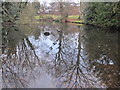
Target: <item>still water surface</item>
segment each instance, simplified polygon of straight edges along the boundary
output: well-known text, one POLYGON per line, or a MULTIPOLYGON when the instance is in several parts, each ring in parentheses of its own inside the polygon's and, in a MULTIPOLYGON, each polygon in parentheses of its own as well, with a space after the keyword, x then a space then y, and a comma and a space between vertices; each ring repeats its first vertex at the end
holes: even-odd
POLYGON ((96 88, 115 87, 119 87, 120 85, 120 64, 118 52, 118 32, 117 32, 113 30, 108 30, 87 26, 77 26, 70 24, 56 24, 40 23, 42 24, 32 25, 24 25, 3 27, 2 39, 3 39, 2 51, 2 55, 0 56, 2 61, 2 68, 3 72, 2 75, 3 83, 3 87, 22 88, 22 87, 29 88, 81 88, 88 88, 92 87, 96 88), (51 34, 49 35, 45 36, 45 32, 49 32, 51 34))

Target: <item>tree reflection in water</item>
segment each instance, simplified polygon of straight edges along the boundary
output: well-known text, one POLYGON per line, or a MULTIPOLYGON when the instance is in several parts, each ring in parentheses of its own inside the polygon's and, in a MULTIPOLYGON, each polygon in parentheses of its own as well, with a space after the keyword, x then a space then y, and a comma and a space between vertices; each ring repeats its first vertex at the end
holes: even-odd
POLYGON ((120 63, 117 57, 118 56, 117 49, 118 51, 117 37, 116 33, 112 33, 96 29, 97 28, 88 28, 86 29, 82 27, 80 27, 64 24, 57 24, 53 25, 49 24, 41 24, 43 25, 36 26, 32 26, 32 28, 25 26, 19 26, 22 28, 18 29, 17 27, 4 27, 3 30, 3 37, 2 60, 3 66, 2 64, 3 74, 3 86, 6 87, 29 87, 30 83, 30 82, 34 83, 34 80, 38 79, 38 82, 44 83, 40 81, 39 82, 38 76, 42 77, 41 76, 41 68, 46 73, 52 77, 54 77, 57 82, 56 83, 56 87, 75 88, 88 88, 92 87, 96 88, 105 87, 116 87, 120 86, 119 84, 120 80, 119 79, 119 75, 120 63), (47 31, 52 33, 50 35, 46 37, 43 33, 47 31))
POLYGON ((59 78, 59 87, 74 88, 78 88, 95 87, 102 87, 95 77, 94 76, 93 77, 91 73, 87 72, 88 70, 86 69, 89 69, 85 66, 84 57, 81 53, 82 51, 82 45, 81 47, 82 40, 81 42, 82 38, 82 36, 81 38, 82 33, 80 28, 78 33, 77 34, 77 38, 76 35, 71 36, 73 35, 71 34, 67 35, 67 36, 63 33, 65 29, 66 30, 65 26, 63 29, 63 24, 61 28, 60 26, 60 30, 58 39, 57 38, 58 44, 58 52, 56 54, 54 61, 51 61, 55 63, 52 63, 52 65, 49 64, 48 66, 52 66, 47 69, 51 69, 49 68, 53 69, 55 71, 54 76, 57 78, 59 78))
POLYGON ((39 68, 40 64, 40 61, 36 54, 33 46, 32 45, 32 44, 27 37, 27 36, 24 35, 23 32, 21 32, 18 28, 14 27, 10 28, 12 27, 4 27, 3 30, 3 45, 7 45, 7 46, 2 48, 2 53, 4 56, 2 59, 2 73, 3 83, 3 87, 14 87, 12 88, 18 87, 16 88, 23 87, 27 87, 29 79, 31 78, 35 78, 35 77, 34 73, 36 72, 36 68, 34 67, 38 66, 39 68), (4 35, 4 33, 7 33, 7 35, 4 35))
POLYGON ((85 50, 88 54, 87 59, 89 66, 90 70, 93 70, 97 77, 101 79, 103 84, 104 82, 107 86, 108 87, 112 88, 115 87, 120 87, 120 75, 119 77, 120 70, 119 72, 120 68, 119 56, 118 49, 118 32, 117 32, 114 30, 106 30, 90 27, 86 29, 86 35, 84 43, 84 49, 85 47, 84 52, 85 50))

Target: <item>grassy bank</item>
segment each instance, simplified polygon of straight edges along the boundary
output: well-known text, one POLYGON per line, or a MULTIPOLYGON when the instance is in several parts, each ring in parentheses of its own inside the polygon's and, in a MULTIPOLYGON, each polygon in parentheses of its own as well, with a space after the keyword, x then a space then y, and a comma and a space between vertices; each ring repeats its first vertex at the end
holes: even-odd
MULTIPOLYGON (((36 16, 34 17, 38 20, 44 20, 51 19, 55 21, 60 21, 61 17, 60 15, 51 15, 45 14, 47 15, 40 16, 36 16)), ((68 16, 68 18, 64 21, 66 22, 75 23, 79 23, 77 24, 82 23, 85 21, 81 20, 78 20, 79 16, 80 15, 72 15, 68 16)))
MULTIPOLYGON (((51 15, 45 14, 47 15, 39 16, 35 16, 36 19, 45 19, 49 18, 58 19, 62 16, 58 15, 51 15)), ((77 20, 79 16, 80 15, 72 15, 67 17, 69 18, 67 19, 73 19, 77 20)))

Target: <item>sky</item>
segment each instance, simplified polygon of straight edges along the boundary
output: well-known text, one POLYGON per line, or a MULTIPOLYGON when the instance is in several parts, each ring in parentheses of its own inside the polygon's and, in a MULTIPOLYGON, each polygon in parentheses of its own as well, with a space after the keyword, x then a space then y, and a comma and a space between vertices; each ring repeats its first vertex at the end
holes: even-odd
MULTIPOLYGON (((120 0, 62 0, 64 1, 68 1, 66 2, 70 1, 78 3, 79 1, 88 2, 119 2, 120 0)), ((40 0, 38 1, 50 3, 54 1, 58 1, 56 0, 40 0)))
MULTIPOLYGON (((29 1, 38 1, 42 3, 44 2, 49 3, 57 1, 58 0, 27 0, 29 1)), ((0 1, 13 2, 18 2, 22 1, 25 2, 26 0, 0 0, 0 1)), ((78 2, 78 0, 77 0, 63 0, 65 1, 69 2, 67 1, 71 2, 69 1, 78 2)))
MULTIPOLYGON (((77 3, 79 2, 77 1, 90 2, 116 2, 120 1, 120 0, 62 0, 64 1, 68 1, 66 2, 71 1, 77 3)), ((42 4, 43 2, 50 3, 58 0, 37 0, 40 1, 42 4)), ((25 0, 0 0, 1 1, 14 2, 27 1, 25 0)), ((28 0, 31 1, 35 1, 33 0, 28 0)))
MULTIPOLYGON (((57 1, 58 0, 39 0, 40 2, 44 2, 49 3, 57 1)), ((66 0, 69 1, 78 2, 78 0, 66 0)))

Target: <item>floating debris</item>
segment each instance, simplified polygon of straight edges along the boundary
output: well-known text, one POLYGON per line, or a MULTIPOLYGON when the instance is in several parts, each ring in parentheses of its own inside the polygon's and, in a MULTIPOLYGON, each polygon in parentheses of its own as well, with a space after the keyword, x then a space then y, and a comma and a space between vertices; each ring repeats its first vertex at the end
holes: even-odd
POLYGON ((45 32, 44 34, 45 36, 49 36, 50 34, 50 32, 45 32))

